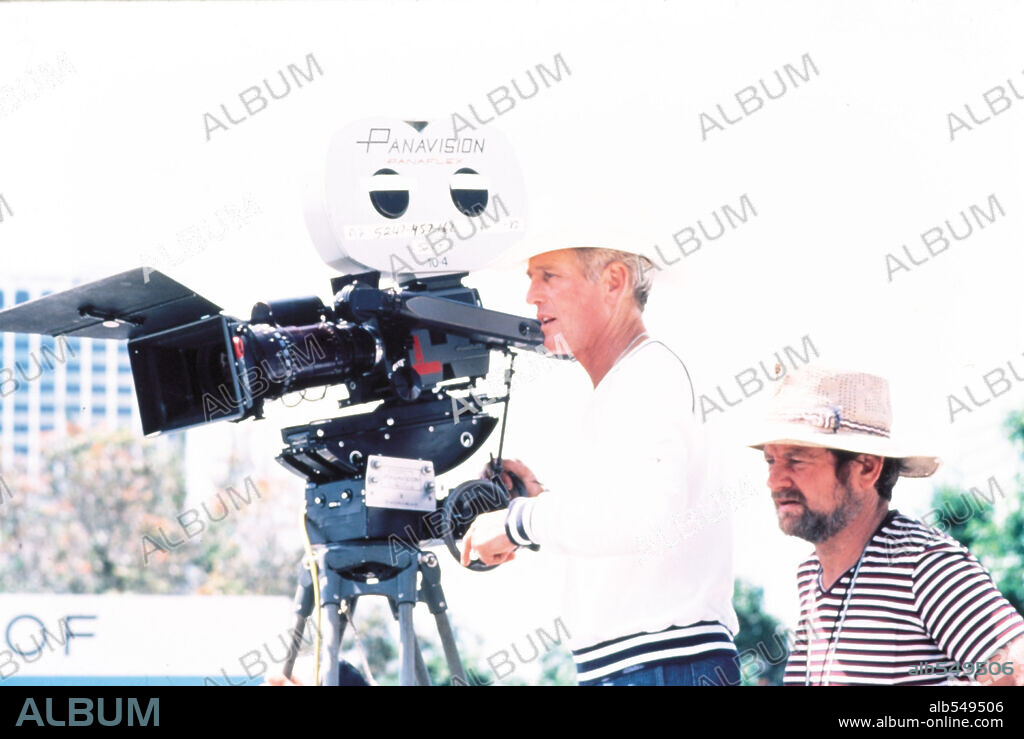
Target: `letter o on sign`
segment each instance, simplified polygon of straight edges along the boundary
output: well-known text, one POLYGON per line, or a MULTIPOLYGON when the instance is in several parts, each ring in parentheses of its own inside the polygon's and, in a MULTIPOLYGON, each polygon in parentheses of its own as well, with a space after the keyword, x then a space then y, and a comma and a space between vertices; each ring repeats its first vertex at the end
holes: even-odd
POLYGON ((34 616, 29 614, 23 614, 13 618, 9 623, 6 630, 5 637, 8 647, 25 659, 41 652, 43 647, 46 643, 45 626, 41 620, 34 616), (15 624, 22 619, 30 619, 34 621, 39 625, 42 638, 42 642, 37 644, 36 649, 31 652, 25 652, 11 641, 11 631, 15 624))

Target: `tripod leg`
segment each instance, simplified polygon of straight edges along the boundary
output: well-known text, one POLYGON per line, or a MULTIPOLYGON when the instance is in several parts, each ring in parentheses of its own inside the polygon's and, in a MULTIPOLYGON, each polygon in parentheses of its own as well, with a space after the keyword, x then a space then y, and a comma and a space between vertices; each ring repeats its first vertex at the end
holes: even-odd
POLYGON ((415 666, 417 647, 413 623, 413 603, 405 602, 398 604, 398 610, 401 646, 400 659, 400 686, 411 686, 416 684, 415 666))
POLYGON ((453 632, 446 611, 435 614, 435 620, 453 684, 457 680, 461 680, 463 684, 467 684, 467 678, 455 641, 453 632))
POLYGON ((287 657, 283 664, 282 671, 286 679, 291 677, 303 634, 305 630, 306 622, 306 617, 300 615, 296 617, 295 625, 292 628, 289 649, 287 657))
POLYGON ((417 678, 417 685, 428 686, 432 685, 429 673, 426 667, 418 640, 417 639, 415 653, 416 663, 415 663, 417 678))
POLYGON ((348 621, 347 615, 340 613, 340 575, 328 570, 325 575, 326 586, 322 590, 324 600, 321 605, 321 618, 323 629, 321 639, 319 684, 326 686, 338 686, 339 679, 338 657, 344 631, 348 621))
POLYGON ((314 605, 314 598, 311 573, 306 566, 300 564, 297 589, 293 601, 293 610, 297 616, 292 630, 288 655, 283 665, 282 672, 286 678, 291 677, 295 660, 299 650, 302 636, 304 632, 307 618, 311 615, 314 605))
POLYGON ((453 684, 458 680, 467 685, 467 678, 458 652, 450 622, 447 616, 447 604, 440 582, 440 568, 434 553, 424 552, 419 557, 419 569, 422 575, 422 598, 427 604, 430 611, 434 616, 453 684))

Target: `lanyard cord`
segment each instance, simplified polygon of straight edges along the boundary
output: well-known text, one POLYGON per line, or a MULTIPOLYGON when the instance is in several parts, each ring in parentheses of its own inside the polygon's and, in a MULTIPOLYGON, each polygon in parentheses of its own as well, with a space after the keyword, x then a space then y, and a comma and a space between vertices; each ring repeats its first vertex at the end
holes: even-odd
MULTIPOLYGON (((823 668, 823 674, 819 686, 828 684, 830 678, 832 658, 837 647, 841 633, 852 597, 853 589, 866 553, 866 546, 858 561, 845 594, 838 622, 829 637, 823 668)), ((805 686, 810 686, 810 672, 811 650, 809 645, 805 665, 805 686)), ((819 578, 822 570, 819 562, 819 578)))
POLYGON ((516 357, 515 352, 510 352, 510 360, 509 367, 505 374, 505 395, 503 399, 504 410, 502 415, 498 454, 497 460, 500 465, 502 459, 503 447, 509 403, 511 394, 511 386, 514 373, 514 364, 516 357))
POLYGON ((636 345, 638 341, 644 337, 648 337, 647 331, 643 331, 634 338, 619 355, 613 363, 612 367, 616 366, 623 357, 636 345))

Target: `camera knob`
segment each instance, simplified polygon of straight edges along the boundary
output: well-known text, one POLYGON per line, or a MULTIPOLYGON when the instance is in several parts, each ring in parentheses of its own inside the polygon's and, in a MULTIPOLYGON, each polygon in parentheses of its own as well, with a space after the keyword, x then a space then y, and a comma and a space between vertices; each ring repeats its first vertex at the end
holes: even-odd
POLYGON ((422 381, 418 372, 408 366, 403 366, 395 370, 391 377, 391 384, 396 394, 403 400, 411 402, 417 400, 422 393, 423 388, 422 381))

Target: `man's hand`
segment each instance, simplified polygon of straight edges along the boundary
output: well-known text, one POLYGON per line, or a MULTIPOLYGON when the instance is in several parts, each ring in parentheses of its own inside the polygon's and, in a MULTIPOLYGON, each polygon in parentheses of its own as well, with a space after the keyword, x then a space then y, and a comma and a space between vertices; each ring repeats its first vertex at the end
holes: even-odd
POLYGON ((294 676, 287 678, 281 673, 268 675, 264 681, 263 686, 301 686, 304 684, 294 676))
POLYGON ((1008 675, 1003 673, 998 677, 992 674, 977 677, 979 684, 986 686, 1024 686, 1024 636, 1021 636, 1000 648, 988 658, 986 662, 999 664, 1010 663, 1013 671, 1008 675))
MULTIPOLYGON (((506 472, 510 472, 522 481, 529 497, 534 497, 540 494, 544 489, 542 484, 538 482, 535 475, 523 462, 513 459, 502 459, 502 465, 503 469, 502 480, 509 492, 513 490, 512 480, 506 472)), ((482 479, 491 479, 494 473, 490 463, 488 463, 481 474, 482 479)))
POLYGON ((267 674, 261 686, 311 686, 316 684, 315 667, 315 655, 299 655, 293 666, 292 675, 287 678, 280 672, 267 674))
POLYGON ((506 510, 501 510, 480 515, 473 522, 463 539, 462 566, 469 566, 474 551, 479 555, 479 559, 486 565, 500 564, 513 560, 517 546, 508 537, 505 530, 506 510))

